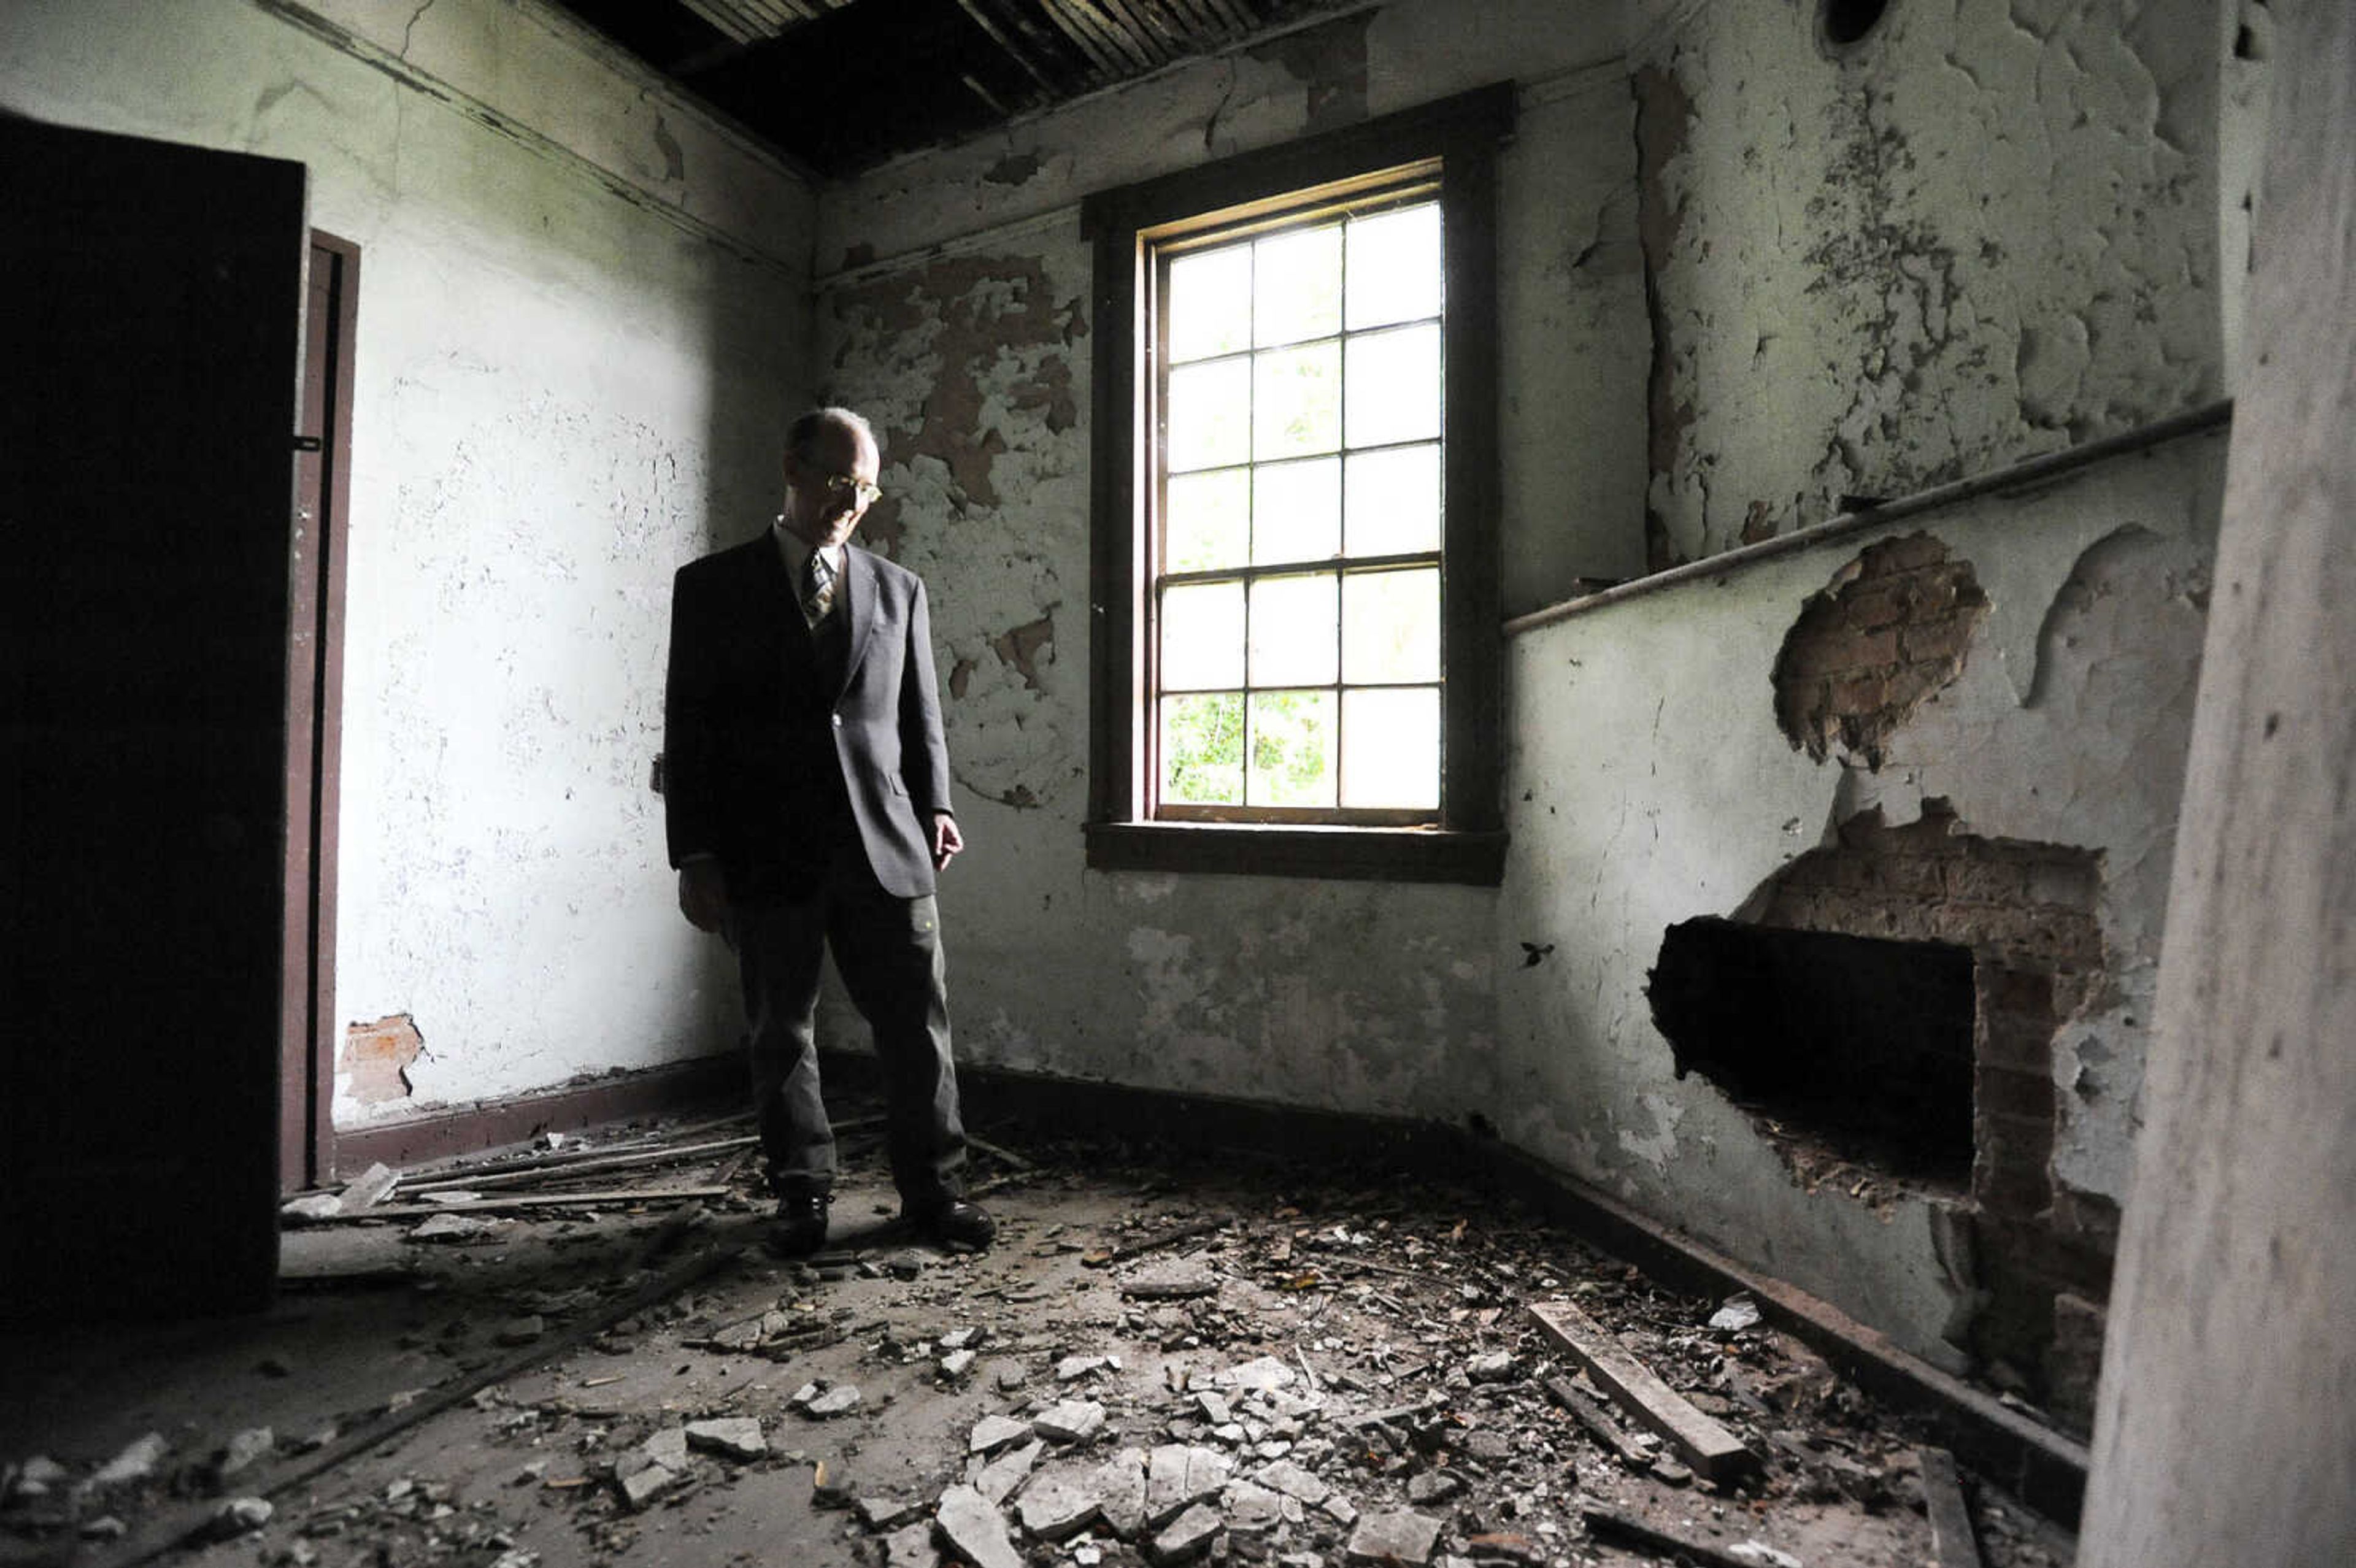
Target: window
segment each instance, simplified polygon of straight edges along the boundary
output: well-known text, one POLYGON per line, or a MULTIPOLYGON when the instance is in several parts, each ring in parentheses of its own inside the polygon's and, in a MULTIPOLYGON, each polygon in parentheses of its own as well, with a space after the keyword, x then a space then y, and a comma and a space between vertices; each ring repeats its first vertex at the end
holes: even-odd
POLYGON ((1096 247, 1093 693, 1089 850, 1091 865, 1494 882, 1503 871, 1499 806, 1494 207, 1494 144, 1511 124, 1512 89, 1502 87, 1088 198, 1083 219, 1096 247))

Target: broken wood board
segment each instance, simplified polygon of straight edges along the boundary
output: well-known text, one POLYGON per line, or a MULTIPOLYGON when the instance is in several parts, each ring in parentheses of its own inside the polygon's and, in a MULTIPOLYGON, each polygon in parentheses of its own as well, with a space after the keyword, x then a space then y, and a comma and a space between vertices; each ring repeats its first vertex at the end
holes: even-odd
POLYGON ((1714 1481, 1728 1482, 1757 1467, 1757 1457, 1732 1434, 1672 1390, 1599 1325, 1569 1302, 1533 1302, 1527 1309, 1544 1336, 1575 1360, 1593 1381, 1634 1417, 1665 1439, 1692 1470, 1714 1481))
POLYGON ((681 1162, 757 1146, 758 1136, 747 1136, 697 1144, 650 1148, 611 1154, 601 1153, 555 1157, 530 1164, 496 1167, 476 1174, 444 1176, 430 1181, 411 1183, 403 1190, 419 1196, 454 1189, 490 1190, 541 1182, 564 1180, 590 1173, 681 1162))
POLYGON ((1631 1468, 1641 1470, 1650 1467, 1654 1457, 1601 1408, 1600 1404, 1566 1378, 1552 1376, 1544 1379, 1547 1391, 1580 1425, 1631 1468))
POLYGON ((615 1206, 700 1200, 728 1196, 733 1189, 725 1186, 699 1185, 641 1189, 612 1189, 547 1194, 514 1194, 466 1201, 399 1204, 371 1211, 377 1218, 429 1215, 435 1213, 483 1213, 550 1207, 615 1206))
POLYGON ((455 1202, 395 1202, 354 1214, 347 1212, 313 1222, 324 1225, 423 1219, 437 1214, 473 1214, 508 1212, 531 1209, 592 1206, 605 1207, 702 1200, 728 1196, 734 1189, 726 1186, 701 1185, 638 1189, 607 1189, 585 1192, 512 1195, 455 1202))
POLYGON ((969 1147, 998 1161, 1013 1172, 1027 1172, 1035 1168, 1033 1162, 998 1145, 975 1136, 969 1131, 965 1137, 969 1147))
POLYGON ((1232 1222, 1232 1216, 1219 1215, 1183 1224, 1157 1235, 1114 1248, 1088 1252, 1081 1257, 1083 1266, 1099 1269, 1224 1229, 1232 1222))
POLYGON ((1633 1515, 1583 1499, 1578 1508, 1582 1520, 1592 1537, 1642 1549, 1652 1554, 1667 1554, 1704 1568, 1758 1568, 1758 1559, 1737 1556, 1712 1544, 1650 1524, 1633 1515))
POLYGON ((1945 1449, 1925 1445, 1918 1450, 1927 1514, 1932 1530, 1935 1568, 1981 1568, 1982 1562, 1953 1455, 1945 1449))

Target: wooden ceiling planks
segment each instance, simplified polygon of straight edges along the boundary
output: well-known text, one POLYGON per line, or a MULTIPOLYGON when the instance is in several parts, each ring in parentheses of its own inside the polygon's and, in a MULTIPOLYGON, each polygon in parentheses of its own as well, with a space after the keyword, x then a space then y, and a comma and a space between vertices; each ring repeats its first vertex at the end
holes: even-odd
POLYGON ((673 80, 823 176, 843 176, 916 148, 958 140, 983 129, 1227 47, 1266 27, 1335 9, 1350 0, 554 0, 673 80))

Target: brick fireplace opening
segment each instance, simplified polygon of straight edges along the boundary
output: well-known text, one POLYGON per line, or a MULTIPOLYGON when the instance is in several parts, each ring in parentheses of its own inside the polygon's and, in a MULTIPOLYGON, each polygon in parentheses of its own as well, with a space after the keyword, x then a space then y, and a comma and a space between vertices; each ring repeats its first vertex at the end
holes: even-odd
POLYGON ((1908 1179, 1960 1193, 1968 1181, 1974 1157, 1975 965, 1970 950, 1949 944, 1892 940, 1815 931, 1770 929, 1707 916, 1669 928, 1650 987, 1656 1021, 1672 1046, 1679 1077, 1697 1071, 1752 1113, 1819 1139, 1838 1154, 1908 1179))
POLYGON ((2051 1172, 2057 1125, 2053 1038, 2104 989, 2100 852, 2069 846, 1983 837, 1967 831, 1948 801, 1926 797, 1918 821, 1891 827, 1877 807, 1844 822, 1835 842, 1798 858, 1761 888, 1735 922, 1705 917, 1669 928, 1650 987, 1655 1015, 1680 1069, 1702 1074, 1744 1108, 1812 1190, 1838 1158, 1843 1191, 1865 1191, 1877 1178, 1954 1201, 1968 1221, 1979 1293, 1965 1347, 2002 1381, 2017 1382, 2068 1424, 2088 1421, 2115 1235, 2115 1209, 2101 1197, 2061 1189, 2051 1172))

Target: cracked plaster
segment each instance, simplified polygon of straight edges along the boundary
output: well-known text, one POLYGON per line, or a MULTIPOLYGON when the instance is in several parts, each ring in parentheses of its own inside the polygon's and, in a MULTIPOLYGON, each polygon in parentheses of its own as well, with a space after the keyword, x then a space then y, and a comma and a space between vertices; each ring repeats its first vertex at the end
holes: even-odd
POLYGON ((2110 463, 2031 494, 1987 497, 1896 525, 1888 538, 1925 530, 1979 572, 1990 612, 1965 671, 1890 736, 1879 772, 1794 752, 1776 725, 1769 671, 1793 621, 1855 546, 1785 556, 1525 633, 1510 644, 1508 806, 1515 864, 1500 908, 1500 933, 1556 948, 1543 965, 1501 969, 1494 1117, 1505 1138, 1833 1301, 1919 1352, 1953 1362, 1942 1339, 1962 1294, 1936 1256, 1937 1206, 1912 1197, 1879 1208, 1826 1189, 1804 1192, 1740 1112, 1699 1077, 1679 1081, 1643 997, 1644 976, 1669 925, 1703 914, 1739 917, 1760 887, 1861 811, 1879 806, 1892 825, 1915 821, 1926 796, 1945 796, 1975 834, 2099 849, 2108 988, 2056 1036, 2054 1074, 2062 1106, 2052 1169, 2066 1189, 2115 1201, 2125 1194, 2193 691, 2198 673, 2224 442, 2214 432, 2110 463))
POLYGON ((1834 515, 1843 495, 1898 496, 2143 422, 2203 401, 2222 390, 2213 213, 2216 69, 2205 47, 2211 17, 2195 0, 2093 0, 2008 8, 1998 0, 1898 5, 1866 43, 1829 58, 1814 38, 1812 6, 1781 3, 1686 9, 1648 34, 1638 73, 1655 340, 1651 511, 1655 566, 1698 558, 1834 515))
MULTIPOLYGON (((962 1054, 1029 1070, 1378 1114, 1455 1117, 1481 1096, 1494 1042, 1493 890, 1087 871, 1082 836, 1088 724, 1088 451, 1091 261, 1076 219, 1080 194, 1290 138, 1317 123, 1405 107, 1513 76, 1524 80, 1520 130, 1499 170, 1507 602, 1525 608, 1562 597, 1576 576, 1628 576, 1639 562, 1642 321, 1629 115, 1606 27, 1582 33, 1541 0, 1500 0, 1479 8, 1395 4, 1282 49, 1245 50, 1173 70, 958 146, 910 156, 823 195, 817 252, 843 270, 819 282, 817 318, 825 394, 865 411, 884 434, 884 488, 868 535, 930 583, 949 747, 969 848, 942 886, 962 1054)), ((838 1002, 826 1025, 838 1040, 862 1034, 838 1002)))
POLYGON ((648 771, 659 737, 670 568, 758 528, 775 510, 776 436, 803 392, 807 278, 798 265, 748 257, 807 255, 810 194, 609 65, 535 7, 483 0, 325 0, 308 10, 232 0, 182 0, 168 25, 141 0, 28 0, 0 16, 0 106, 67 123, 305 162, 312 221, 362 249, 348 560, 337 1025, 413 1012, 434 1046, 406 1067, 411 1093, 334 1107, 339 1125, 555 1085, 585 1072, 655 1065, 722 1050, 736 1026, 723 954, 677 919, 648 771), (678 178, 663 191, 631 183, 625 151, 667 178, 657 124, 677 144, 678 178), (405 39, 414 80, 386 68, 405 39))

